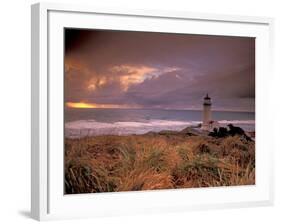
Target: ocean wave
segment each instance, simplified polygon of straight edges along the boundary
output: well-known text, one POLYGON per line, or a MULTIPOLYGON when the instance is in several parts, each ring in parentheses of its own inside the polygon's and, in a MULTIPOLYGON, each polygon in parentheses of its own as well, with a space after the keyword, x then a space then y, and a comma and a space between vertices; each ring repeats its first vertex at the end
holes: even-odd
MULTIPOLYGON (((78 120, 74 121, 65 123, 65 133, 66 137, 71 137, 71 138, 88 136, 109 135, 119 135, 140 134, 144 134, 151 131, 158 132, 164 130, 179 131, 187 127, 198 126, 202 121, 184 121, 162 120, 153 120, 137 122, 112 122, 114 123, 99 122, 95 120, 78 120)), ((255 121, 251 120, 221 120, 223 121, 218 121, 221 126, 225 126, 230 123, 242 126, 241 127, 249 130, 254 128, 255 121)))
POLYGON ((157 126, 172 126, 177 125, 175 126, 182 125, 191 125, 198 124, 201 122, 199 121, 182 121, 162 120, 151 120, 143 122, 114 122, 112 123, 100 122, 93 120, 77 120, 79 121, 67 122, 65 125, 66 128, 80 129, 83 128, 100 128, 119 127, 139 127, 146 126, 144 127, 157 126))
POLYGON ((151 131, 158 132, 162 130, 171 130, 178 131, 188 126, 198 125, 201 122, 194 121, 190 122, 182 121, 175 121, 157 120, 153 120, 146 122, 116 122, 112 123, 98 122, 94 120, 81 120, 77 121, 69 122, 65 124, 65 133, 67 137, 95 136, 100 135, 119 135, 140 134, 144 134, 151 131))
POLYGON ((255 124, 255 120, 222 120, 218 121, 219 123, 220 124, 255 124))

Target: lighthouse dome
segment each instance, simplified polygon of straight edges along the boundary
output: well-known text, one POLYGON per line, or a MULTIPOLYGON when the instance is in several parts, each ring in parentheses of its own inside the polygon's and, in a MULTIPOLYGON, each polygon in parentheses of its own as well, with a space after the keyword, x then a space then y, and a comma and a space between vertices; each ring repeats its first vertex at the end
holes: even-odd
POLYGON ((209 93, 207 93, 204 99, 205 100, 210 100, 211 99, 208 94, 209 93))
POLYGON ((204 103, 202 104, 208 106, 211 105, 211 99, 208 94, 208 92, 204 98, 204 103))

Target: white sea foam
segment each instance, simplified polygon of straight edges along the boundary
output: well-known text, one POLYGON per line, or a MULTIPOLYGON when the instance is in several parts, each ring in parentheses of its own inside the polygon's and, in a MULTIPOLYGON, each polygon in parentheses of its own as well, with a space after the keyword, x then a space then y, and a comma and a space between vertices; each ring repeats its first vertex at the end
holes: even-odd
POLYGON ((229 123, 234 124, 247 124, 251 125, 250 124, 254 125, 255 124, 255 120, 220 120, 219 123, 222 124, 231 124, 229 123))
POLYGON ((173 130, 178 131, 188 126, 198 125, 201 122, 193 121, 195 122, 176 121, 156 120, 152 120, 148 122, 117 122, 111 123, 97 122, 93 120, 81 120, 77 121, 69 122, 65 124, 65 133, 67 137, 74 137, 104 135, 106 134, 111 135, 118 135, 139 134, 143 134, 152 131, 158 132, 162 130, 173 130))
MULTIPOLYGON (((94 120, 80 120, 76 121, 68 122, 65 125, 65 133, 66 137, 74 138, 86 136, 111 135, 119 135, 140 134, 144 134, 151 131, 156 132, 160 131, 165 130, 179 131, 187 127, 195 126, 202 122, 198 121, 183 121, 161 120, 152 120, 141 122, 113 122, 115 123, 98 122, 94 120)), ((251 120, 237 120, 231 121, 223 120, 218 122, 222 125, 220 126, 225 126, 230 123, 241 126, 241 127, 249 130, 254 128, 255 121, 251 120)))

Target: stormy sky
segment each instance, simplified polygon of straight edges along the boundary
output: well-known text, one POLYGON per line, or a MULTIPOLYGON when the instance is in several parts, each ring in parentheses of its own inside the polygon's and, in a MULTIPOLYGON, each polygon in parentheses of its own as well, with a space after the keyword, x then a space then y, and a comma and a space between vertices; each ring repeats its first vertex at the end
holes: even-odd
POLYGON ((207 93, 211 96, 214 110, 221 110, 254 111, 255 105, 255 39, 248 37, 236 37, 201 35, 119 31, 65 29, 65 102, 68 107, 93 108, 149 108, 172 109, 202 109, 202 99, 207 93))

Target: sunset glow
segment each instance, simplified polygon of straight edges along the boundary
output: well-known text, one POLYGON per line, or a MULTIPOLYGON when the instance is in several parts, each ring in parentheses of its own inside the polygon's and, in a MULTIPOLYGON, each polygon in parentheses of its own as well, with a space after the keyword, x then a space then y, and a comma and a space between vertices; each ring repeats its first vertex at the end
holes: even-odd
POLYGON ((97 106, 98 105, 89 103, 77 102, 68 102, 66 103, 67 107, 72 108, 97 108, 97 106))
POLYGON ((143 65, 139 66, 127 65, 119 65, 111 68, 111 72, 118 75, 121 79, 119 81, 123 91, 127 91, 130 86, 140 84, 144 82, 146 80, 150 80, 154 78, 157 78, 163 74, 170 72, 173 72, 178 70, 178 68, 174 67, 165 67, 160 69, 155 67, 147 66, 143 65))
POLYGON ((85 108, 83 109, 92 108, 139 108, 139 106, 124 105, 110 104, 97 104, 93 103, 77 102, 67 102, 66 105, 67 107, 72 108, 85 108))
POLYGON ((255 110, 255 38, 249 37, 244 37, 186 34, 176 34, 151 32, 139 32, 69 29, 65 29, 65 59, 64 64, 65 100, 67 108, 147 108, 179 110, 191 108, 201 109, 201 98, 208 92, 216 99, 215 110, 247 111, 251 112, 255 110))
POLYGON ((94 91, 98 88, 100 88, 104 86, 107 82, 105 77, 102 77, 98 78, 94 77, 92 78, 91 78, 88 84, 87 89, 91 91, 94 91))
POLYGON ((120 83, 124 91, 127 91, 130 86, 132 85, 141 83, 146 79, 153 76, 153 73, 158 70, 157 69, 150 67, 146 66, 142 66, 136 67, 138 66, 123 65, 119 65, 121 66, 115 66, 110 70, 115 73, 120 74, 120 83))

